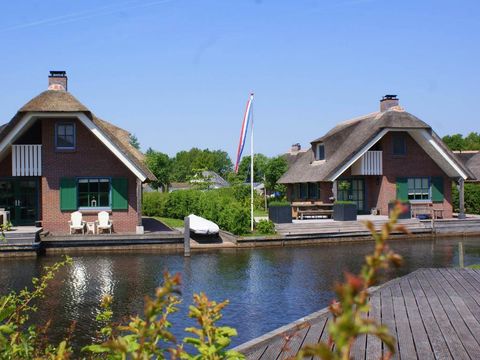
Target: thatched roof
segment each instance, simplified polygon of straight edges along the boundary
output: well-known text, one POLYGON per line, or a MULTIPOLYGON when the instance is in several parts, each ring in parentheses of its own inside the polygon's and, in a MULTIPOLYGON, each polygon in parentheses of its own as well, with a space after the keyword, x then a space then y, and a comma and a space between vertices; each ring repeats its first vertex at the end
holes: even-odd
POLYGON ((67 91, 57 90, 47 90, 32 99, 19 109, 17 113, 10 122, 0 127, 0 141, 10 132, 26 113, 31 112, 81 112, 91 119, 104 135, 119 148, 121 152, 143 172, 149 180, 155 180, 156 178, 147 167, 144 162, 144 155, 130 144, 130 134, 129 132, 95 116, 91 111, 67 91))
POLYGON ((279 183, 285 184, 292 183, 312 182, 327 181, 370 142, 385 129, 390 129, 394 130, 403 129, 407 130, 418 129, 422 129, 431 131, 432 135, 442 148, 454 158, 454 156, 443 143, 437 135, 432 131, 430 126, 413 115, 404 111, 401 107, 396 107, 384 112, 377 112, 343 122, 339 124, 323 136, 312 141, 312 148, 289 159, 291 163, 287 172, 280 178, 279 183), (313 148, 318 143, 323 143, 325 147, 326 160, 315 161, 313 148))
POLYGON ((456 157, 462 161, 462 162, 470 171, 475 177, 476 178, 471 180, 479 183, 480 179, 480 151, 456 151, 454 152, 456 156, 456 157))

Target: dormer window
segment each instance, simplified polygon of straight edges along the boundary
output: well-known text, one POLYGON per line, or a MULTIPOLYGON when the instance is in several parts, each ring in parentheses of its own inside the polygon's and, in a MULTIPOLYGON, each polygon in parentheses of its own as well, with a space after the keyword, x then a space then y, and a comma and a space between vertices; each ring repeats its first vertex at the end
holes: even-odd
POLYGON ((316 147, 315 159, 318 160, 325 160, 325 148, 323 143, 319 144, 317 144, 316 147))
POLYGON ((55 146, 57 150, 75 150, 76 141, 75 136, 75 124, 72 122, 63 122, 61 123, 57 123, 55 129, 55 146))

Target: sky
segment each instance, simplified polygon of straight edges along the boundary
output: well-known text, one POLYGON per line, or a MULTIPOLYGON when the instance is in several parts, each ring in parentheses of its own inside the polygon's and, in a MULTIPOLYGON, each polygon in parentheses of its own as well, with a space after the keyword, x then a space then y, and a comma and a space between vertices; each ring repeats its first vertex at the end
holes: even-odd
POLYGON ((66 70, 69 78, 69 91, 98 116, 136 134, 144 151, 149 147, 173 155, 178 151, 194 147, 226 150, 233 159, 237 148, 244 108, 250 92, 254 91, 255 151, 271 156, 286 152, 293 143, 301 142, 303 148, 341 121, 378 110, 380 98, 386 94, 397 94, 405 109, 431 125, 439 135, 479 131, 478 107, 480 100, 480 0, 410 0, 395 1, 357 0, 132 0, 128 1, 98 0, 24 0, 0 2, 0 123, 8 122, 23 104, 46 88, 49 70, 66 70))

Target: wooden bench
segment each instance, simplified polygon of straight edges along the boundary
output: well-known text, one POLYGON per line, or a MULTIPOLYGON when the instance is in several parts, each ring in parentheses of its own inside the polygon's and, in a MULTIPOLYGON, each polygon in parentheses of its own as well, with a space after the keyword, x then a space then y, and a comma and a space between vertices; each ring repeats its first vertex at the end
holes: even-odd
POLYGON ((412 205, 411 209, 413 218, 417 218, 420 215, 425 215, 432 219, 436 219, 443 218, 443 214, 444 210, 443 208, 435 208, 434 209, 433 204, 427 203, 428 204, 416 205, 412 205))
POLYGON ((295 219, 299 219, 299 218, 303 220, 306 216, 316 217, 321 216, 332 217, 333 211, 333 203, 313 202, 292 202, 292 215, 295 219))

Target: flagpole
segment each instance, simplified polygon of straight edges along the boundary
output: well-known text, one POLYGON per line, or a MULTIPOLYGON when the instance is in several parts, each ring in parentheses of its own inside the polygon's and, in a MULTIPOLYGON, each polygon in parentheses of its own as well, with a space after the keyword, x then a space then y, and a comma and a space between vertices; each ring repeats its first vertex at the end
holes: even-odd
POLYGON ((252 92, 251 95, 251 99, 252 101, 250 106, 251 106, 251 143, 250 141, 251 149, 251 162, 250 166, 251 166, 250 172, 251 188, 251 230, 253 233, 254 229, 254 132, 253 111, 253 98, 254 94, 252 92))

